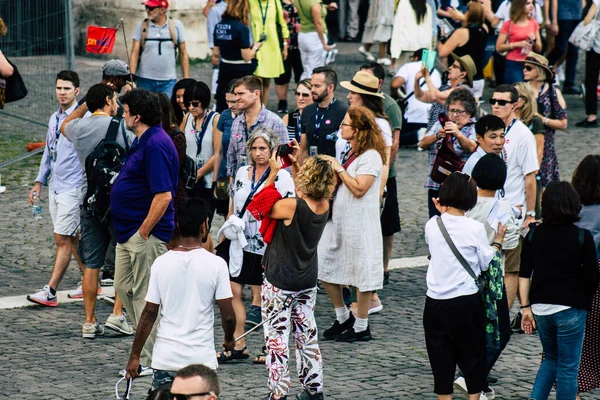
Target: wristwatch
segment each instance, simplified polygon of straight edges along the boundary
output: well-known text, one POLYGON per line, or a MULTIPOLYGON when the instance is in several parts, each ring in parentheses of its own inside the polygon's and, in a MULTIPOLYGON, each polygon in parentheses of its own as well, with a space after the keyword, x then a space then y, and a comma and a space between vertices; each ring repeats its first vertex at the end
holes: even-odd
POLYGON ((346 168, 342 167, 336 171, 339 175, 340 174, 344 172, 346 170, 344 169, 346 168))
POLYGON ((528 211, 526 214, 526 216, 535 218, 536 216, 536 212, 532 210, 533 211, 528 211))

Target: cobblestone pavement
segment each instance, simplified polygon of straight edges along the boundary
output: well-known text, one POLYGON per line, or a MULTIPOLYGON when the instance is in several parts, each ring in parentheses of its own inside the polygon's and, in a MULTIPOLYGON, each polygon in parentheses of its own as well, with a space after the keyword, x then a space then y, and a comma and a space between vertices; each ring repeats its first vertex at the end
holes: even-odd
MULTIPOLYGON (((0 398, 39 399, 113 399, 117 372, 127 361, 132 339, 110 335, 91 341, 84 341, 80 334, 83 312, 81 303, 62 305, 55 309, 31 308, 0 311, 0 398)), ((393 271, 391 284, 381 291, 385 309, 369 319, 375 340, 361 344, 321 343, 325 366, 326 395, 336 399, 432 399, 433 382, 425 350, 421 320, 425 291, 425 267, 393 271)), ((2 183, 9 188, 0 198, 0 296, 27 295, 46 284, 51 270, 54 252, 50 219, 46 206, 42 221, 32 221, 27 202, 27 194, 35 178, 40 157, 35 157, 1 171, 2 183)), ((411 148, 401 148, 396 161, 402 230, 395 238, 394 257, 422 256, 427 252, 423 238, 423 226, 427 219, 426 192, 423 185, 427 171, 427 154, 411 148)), ((493 373, 501 380, 494 387, 500 399, 527 398, 539 363, 541 350, 537 336, 514 335, 493 373)), ((579 98, 568 96, 570 129, 565 133, 557 133, 556 145, 563 179, 569 179, 578 162, 587 154, 600 152, 598 130, 575 129, 575 122, 584 117, 583 102, 579 98)), ((265 367, 252 365, 250 361, 220 368, 224 399, 258 398, 267 393, 265 367)), ((336 65, 341 80, 349 80, 363 60, 356 52, 354 45, 342 44, 336 65)), ((77 59, 84 90, 100 79, 101 60, 77 59)), ((10 135, 11 129, 22 124, 28 128, 27 140, 43 140, 45 131, 37 126, 16 120, 0 119, 2 135, 10 135)), ((318 325, 321 330, 333 323, 333 311, 326 295, 320 293, 317 314, 318 325)), ((70 267, 60 289, 74 288, 79 278, 76 268, 70 267)), ((205 63, 193 67, 192 76, 209 82, 210 71, 205 63)), ((150 382, 148 378, 142 378, 135 383, 135 399, 141 399, 150 382)), ((251 353, 259 352, 261 345, 261 334, 253 334, 248 341, 251 353)), ((97 308, 99 321, 104 321, 110 312, 110 307, 100 301, 97 308)), ((584 399, 600 399, 600 390, 585 395, 584 399)), ((343 99, 348 92, 339 87, 338 98, 343 99)), ((221 339, 222 332, 217 318, 216 336, 221 339)), ((275 106, 275 96, 272 89, 269 106, 275 106)), ((294 379, 293 393, 299 392, 299 386, 294 379)), ((0 163, 7 160, 0 147, 0 163)), ((13 137, 13 142, 23 141, 24 137, 13 137)), ((293 102, 291 86, 288 99, 293 102)))

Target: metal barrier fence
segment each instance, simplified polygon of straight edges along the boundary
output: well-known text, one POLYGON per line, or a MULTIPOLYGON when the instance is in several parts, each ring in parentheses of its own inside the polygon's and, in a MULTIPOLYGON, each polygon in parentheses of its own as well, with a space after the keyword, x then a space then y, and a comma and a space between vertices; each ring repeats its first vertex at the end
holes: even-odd
POLYGON ((28 94, 26 98, 17 102, 6 104, 4 110, 0 110, 0 125, 6 133, 23 135, 28 139, 44 140, 49 117, 57 108, 54 86, 55 77, 60 70, 69 69, 74 65, 74 57, 71 31, 72 29, 71 0, 0 0, 0 14, 9 30, 6 35, 0 38, 0 49, 18 68, 28 89, 28 94))

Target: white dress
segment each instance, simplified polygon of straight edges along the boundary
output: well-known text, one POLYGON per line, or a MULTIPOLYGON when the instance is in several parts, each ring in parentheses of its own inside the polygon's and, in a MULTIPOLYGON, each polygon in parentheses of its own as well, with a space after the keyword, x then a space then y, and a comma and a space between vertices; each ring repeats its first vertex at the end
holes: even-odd
POLYGON ((431 7, 427 4, 427 11, 421 24, 417 24, 415 13, 411 5, 409 0, 400 0, 396 11, 391 41, 390 50, 392 58, 397 59, 403 51, 413 52, 422 48, 430 49, 432 45, 432 28, 433 20, 431 7))
POLYGON ((379 193, 381 172, 383 166, 381 157, 376 150, 369 150, 356 158, 347 169, 347 173, 353 177, 360 175, 372 175, 376 177, 366 194, 360 198, 356 198, 343 183, 339 187, 335 196, 332 209, 332 219, 328 221, 318 247, 319 275, 319 280, 329 283, 354 286, 361 292, 381 289, 383 285, 383 248, 379 209, 379 193))

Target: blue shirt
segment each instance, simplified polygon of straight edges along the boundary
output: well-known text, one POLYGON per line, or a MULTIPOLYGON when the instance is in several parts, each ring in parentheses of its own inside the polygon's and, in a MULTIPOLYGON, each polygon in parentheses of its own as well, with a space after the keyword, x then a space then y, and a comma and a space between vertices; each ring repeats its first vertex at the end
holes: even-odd
POLYGON ((59 128, 66 118, 77 108, 77 104, 75 104, 63 113, 61 107, 50 117, 48 126, 49 126, 46 137, 46 144, 40 165, 38 176, 35 181, 47 186, 49 181, 49 189, 55 194, 59 194, 82 186, 85 182, 85 176, 77 156, 74 145, 60 133, 59 128))
MULTIPOLYGON (((230 139, 231 135, 231 130, 235 117, 236 116, 232 115, 230 108, 222 112, 217 125, 217 129, 222 132, 222 148, 224 153, 226 153, 229 146, 230 139)), ((227 159, 225 155, 222 159, 219 169, 219 174, 218 179, 227 178, 227 159)))
MULTIPOLYGON (((173 199, 177 188, 179 163, 177 152, 172 140, 159 124, 150 128, 134 141, 120 173, 111 191, 110 199, 114 226, 116 237, 118 243, 125 243, 136 233, 149 213, 150 207, 156 193, 171 192, 173 199)), ((169 242, 174 226, 174 208, 172 199, 163 216, 155 226, 150 233, 162 241, 169 242)))
POLYGON ((243 60, 241 49, 249 49, 252 45, 252 41, 250 28, 246 26, 241 22, 232 18, 227 17, 223 19, 219 23, 215 25, 213 41, 215 46, 219 47, 221 57, 226 60, 233 61, 239 61, 243 60))

